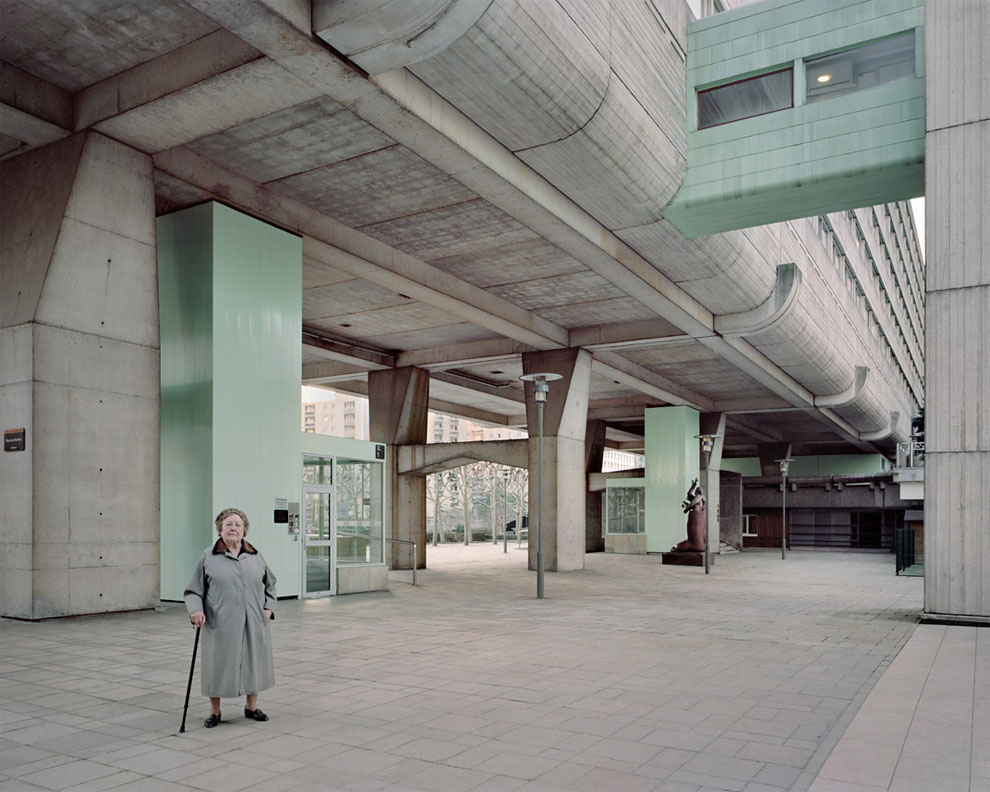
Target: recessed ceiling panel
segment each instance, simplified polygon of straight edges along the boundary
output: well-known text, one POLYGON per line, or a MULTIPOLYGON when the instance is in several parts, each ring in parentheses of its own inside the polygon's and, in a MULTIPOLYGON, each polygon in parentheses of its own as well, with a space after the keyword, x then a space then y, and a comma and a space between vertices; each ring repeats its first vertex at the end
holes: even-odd
POLYGON ((71 92, 78 90, 193 41, 217 29, 217 25, 185 3, 166 0, 89 0, 85 2, 58 2, 54 0, 26 0, 22 2, 3 2, 0 32, 0 59, 71 92))
POLYGON ((355 228, 475 199, 476 195, 407 149, 397 146, 390 146, 336 164, 308 171, 282 180, 276 185, 280 191, 355 228))
POLYGON ((391 145, 391 139, 350 112, 328 97, 320 97, 207 136, 189 144, 189 148, 235 172, 249 174, 253 180, 264 183, 353 157, 391 145))

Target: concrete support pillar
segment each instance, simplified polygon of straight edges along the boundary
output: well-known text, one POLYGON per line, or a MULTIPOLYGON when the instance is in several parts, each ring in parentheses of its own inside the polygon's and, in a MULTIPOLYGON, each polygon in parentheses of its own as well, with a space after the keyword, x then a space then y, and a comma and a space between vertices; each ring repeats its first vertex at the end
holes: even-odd
MULTIPOLYGON (((586 552, 604 552, 603 522, 603 505, 604 491, 586 494, 586 552)), ((602 472, 605 444, 606 422, 601 420, 587 421, 585 439, 585 455, 586 459, 585 470, 586 474, 602 472)))
POLYGON ((778 460, 790 457, 791 451, 791 443, 781 442, 779 443, 762 443, 758 444, 758 451, 761 470, 761 476, 766 477, 780 476, 780 466, 778 460))
MULTIPOLYGON (((391 370, 369 372, 369 420, 371 440, 388 444, 388 466, 390 471, 387 487, 388 496, 387 537, 416 542, 417 548, 416 568, 426 568, 426 479, 424 475, 399 473, 397 446, 426 444, 429 389, 429 371, 412 367, 391 370)), ((410 546, 392 544, 386 550, 394 569, 411 569, 414 562, 410 546)))
POLYGON ((704 452, 700 454, 706 501, 706 513, 710 551, 718 554, 720 543, 720 471, 724 441, 726 417, 724 413, 702 413, 699 417, 699 434, 711 434, 718 435, 709 457, 707 472, 704 468, 704 452))
POLYGON ((645 409, 646 451, 645 479, 646 483, 646 552, 665 552, 686 537, 686 518, 680 506, 693 479, 700 478, 700 445, 696 437, 699 433, 699 413, 688 406, 670 406, 645 409))
POLYGON ((559 373, 563 379, 551 383, 543 417, 543 491, 539 490, 539 449, 537 408, 534 403, 532 383, 526 382, 526 401, 529 441, 529 569, 536 569, 538 511, 543 500, 542 519, 544 567, 547 571, 583 570, 586 544, 586 511, 585 437, 592 356, 586 350, 572 348, 545 352, 528 352, 523 354, 523 373, 559 373))
POLYGON ((990 623, 990 424, 990 302, 990 257, 987 240, 990 218, 990 92, 978 88, 986 74, 990 13, 985 0, 960 0, 950 3, 931 0, 925 4, 927 104, 926 161, 926 378, 925 585, 924 618, 990 623))
POLYGON ((33 619, 153 607, 159 600, 159 335, 152 164, 148 156, 94 133, 85 133, 2 162, 5 198, 0 206, 0 427, 25 430, 25 450, 0 453, 0 616, 33 619))

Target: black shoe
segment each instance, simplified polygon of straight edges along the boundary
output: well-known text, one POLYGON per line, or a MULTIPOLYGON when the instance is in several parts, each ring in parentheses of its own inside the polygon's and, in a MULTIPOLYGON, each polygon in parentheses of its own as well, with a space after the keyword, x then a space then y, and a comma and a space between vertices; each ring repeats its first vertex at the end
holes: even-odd
POLYGON ((263 712, 260 708, 253 710, 245 708, 244 713, 245 718, 263 722, 269 720, 269 716, 263 712))
POLYGON ((218 712, 218 713, 210 715, 204 722, 205 728, 212 728, 216 726, 220 723, 222 718, 222 714, 218 712))

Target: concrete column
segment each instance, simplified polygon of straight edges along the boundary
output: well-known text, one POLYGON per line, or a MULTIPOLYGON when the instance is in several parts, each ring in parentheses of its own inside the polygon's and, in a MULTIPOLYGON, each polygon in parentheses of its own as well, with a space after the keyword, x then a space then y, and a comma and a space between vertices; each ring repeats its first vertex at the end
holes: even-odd
POLYGON ((990 623, 990 413, 990 267, 990 199, 990 92, 986 91, 987 43, 990 38, 990 9, 984 0, 959 0, 951 3, 929 0, 925 5, 927 122, 926 143, 926 370, 925 599, 923 618, 990 623))
MULTIPOLYGON (((719 434, 709 457, 707 476, 703 475, 702 481, 708 481, 705 487, 706 507, 706 514, 710 551, 718 554, 720 543, 720 517, 721 513, 720 502, 720 471, 724 441, 726 417, 724 413, 701 413, 699 417, 699 434, 719 434)), ((704 474, 704 455, 702 450, 700 458, 704 474)))
POLYGON ((551 382, 543 417, 543 489, 539 491, 539 463, 538 416, 531 383, 526 383, 526 402, 529 443, 529 569, 536 569, 538 510, 543 499, 542 519, 544 568, 548 571, 583 570, 586 544, 586 512, 585 437, 592 356, 586 350, 573 348, 545 352, 528 352, 523 354, 523 373, 559 373, 563 379, 551 382))
MULTIPOLYGON (((388 444, 389 475, 387 487, 388 497, 387 534, 389 538, 413 541, 417 544, 416 568, 426 568, 426 479, 424 475, 399 473, 397 446, 426 444, 429 389, 429 371, 412 367, 391 370, 369 372, 369 420, 371 440, 388 444)), ((404 545, 390 545, 387 552, 392 561, 392 567, 398 569, 411 569, 413 564, 412 548, 404 545)))
MULTIPOLYGON (((586 552, 604 552, 603 522, 603 514, 602 507, 604 495, 604 490, 596 493, 586 493, 586 552)), ((586 474, 602 472, 605 443, 606 422, 601 420, 587 421, 585 439, 585 456, 586 460, 585 469, 586 474)))
POLYGON ((32 619, 154 607, 159 598, 159 336, 152 165, 149 157, 95 133, 84 133, 3 162, 5 200, 0 203, 0 427, 26 430, 25 450, 0 453, 0 615, 32 619))

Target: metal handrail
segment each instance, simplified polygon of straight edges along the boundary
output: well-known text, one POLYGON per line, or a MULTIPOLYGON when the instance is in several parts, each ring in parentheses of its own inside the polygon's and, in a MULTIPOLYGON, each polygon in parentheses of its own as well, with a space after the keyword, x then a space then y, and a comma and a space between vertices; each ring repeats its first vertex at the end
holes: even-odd
POLYGON ((385 538, 386 543, 405 544, 413 546, 412 585, 416 585, 416 569, 418 561, 417 546, 415 542, 408 540, 402 540, 387 538, 385 538))

